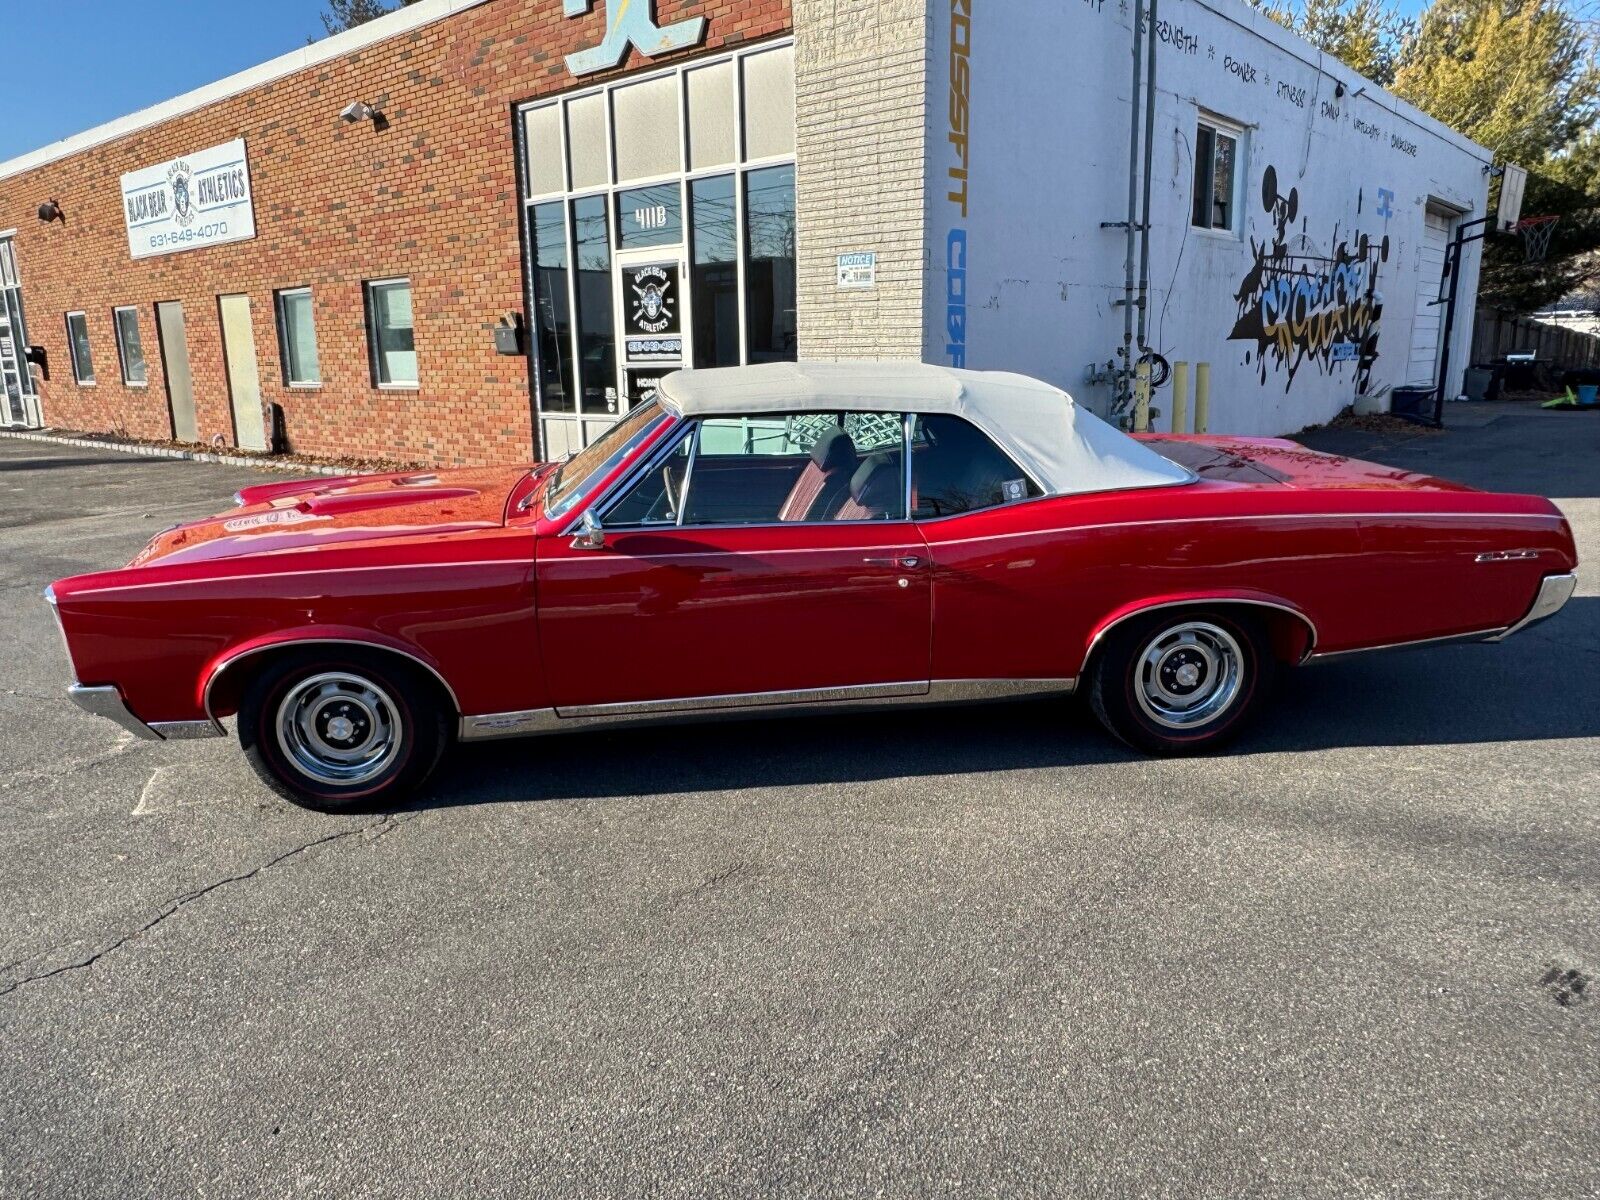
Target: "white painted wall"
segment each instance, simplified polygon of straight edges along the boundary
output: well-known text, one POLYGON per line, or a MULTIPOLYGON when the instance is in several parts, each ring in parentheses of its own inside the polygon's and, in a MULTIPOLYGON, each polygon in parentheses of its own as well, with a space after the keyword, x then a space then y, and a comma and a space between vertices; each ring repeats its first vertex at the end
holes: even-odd
MULTIPOLYGON (((1171 359, 1212 362, 1212 431, 1275 435, 1327 420, 1366 392, 1370 407, 1387 408, 1387 390, 1407 379, 1425 210, 1431 201, 1475 218, 1485 214, 1490 153, 1410 107, 1235 0, 1162 0, 1157 24, 1159 97, 1154 139, 1150 344, 1171 359), (1238 198, 1242 237, 1190 228, 1192 160, 1197 116, 1204 110, 1246 127, 1238 198), (1323 320, 1291 322, 1287 356, 1239 329, 1261 313, 1261 282, 1302 301, 1335 275, 1354 299, 1347 305, 1317 301, 1323 320), (1334 361, 1328 343, 1350 339, 1350 322, 1362 319, 1368 270, 1377 272, 1372 299, 1381 304, 1368 372, 1356 361, 1334 361), (1262 184, 1270 167, 1278 185, 1265 205, 1262 184), (1339 246, 1356 264, 1334 269, 1339 246)), ((929 0, 927 242, 924 359, 1017 370, 1051 380, 1100 413, 1110 406, 1111 388, 1083 383, 1086 363, 1111 359, 1122 339, 1124 235, 1099 223, 1126 219, 1133 5, 1111 0, 1008 0, 1002 7, 963 0, 929 0), (965 94, 971 130, 965 219, 952 195, 965 94), (964 353, 953 343, 965 295, 964 353), (970 54, 958 52, 970 13, 970 54)), ((1454 388, 1466 363, 1479 258, 1473 247, 1465 257, 1454 355, 1454 388)))

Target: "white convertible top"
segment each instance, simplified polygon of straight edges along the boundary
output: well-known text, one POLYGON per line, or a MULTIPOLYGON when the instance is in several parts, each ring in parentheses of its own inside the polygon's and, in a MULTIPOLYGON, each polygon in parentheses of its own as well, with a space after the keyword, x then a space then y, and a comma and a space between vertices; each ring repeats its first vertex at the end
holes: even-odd
POLYGON ((1038 380, 1014 373, 971 371, 903 361, 859 361, 851 362, 789 362, 672 372, 659 382, 662 406, 682 418, 804 412, 879 411, 958 415, 979 427, 1026 468, 1049 494, 1072 494, 1189 483, 1197 476, 1078 407, 1067 393, 1038 380))

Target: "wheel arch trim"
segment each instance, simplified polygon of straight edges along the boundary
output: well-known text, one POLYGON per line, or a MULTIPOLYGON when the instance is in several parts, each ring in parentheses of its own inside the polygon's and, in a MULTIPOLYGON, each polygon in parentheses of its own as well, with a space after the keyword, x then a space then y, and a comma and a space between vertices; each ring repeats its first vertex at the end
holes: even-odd
POLYGON ((213 708, 213 695, 218 682, 236 665, 247 659, 266 652, 315 645, 348 645, 392 654, 408 660, 422 669, 440 685, 458 717, 462 710, 458 696, 440 669, 415 651, 378 637, 357 635, 337 635, 319 633, 304 635, 287 634, 232 649, 219 656, 209 665, 202 690, 201 701, 206 717, 220 732, 221 724, 213 708))
POLYGON ((1309 660, 1315 651, 1319 636, 1315 622, 1301 609, 1283 600, 1247 594, 1206 593, 1136 601, 1115 610, 1097 625, 1086 646, 1080 666, 1082 674, 1106 636, 1118 626, 1132 619, 1163 609, 1204 607, 1208 605, 1238 605, 1269 609, 1292 616, 1303 625, 1308 636, 1306 646, 1295 665, 1300 665, 1309 660))

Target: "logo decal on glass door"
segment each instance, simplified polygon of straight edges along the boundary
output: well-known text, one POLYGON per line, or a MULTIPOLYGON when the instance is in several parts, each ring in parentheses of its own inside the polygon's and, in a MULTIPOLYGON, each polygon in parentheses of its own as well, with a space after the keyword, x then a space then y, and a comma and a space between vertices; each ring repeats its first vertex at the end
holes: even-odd
MULTIPOLYGON (((617 67, 622 61, 630 44, 647 58, 698 45, 704 37, 706 22, 703 17, 687 19, 662 27, 655 23, 652 0, 611 0, 606 37, 601 45, 566 56, 568 70, 576 77, 617 67)), ((590 10, 593 0, 563 0, 564 12, 568 18, 581 17, 590 10)))
POLYGON ((666 267, 650 266, 632 272, 631 287, 636 296, 633 302, 632 323, 641 332, 659 333, 674 325, 675 298, 671 294, 674 281, 666 267))

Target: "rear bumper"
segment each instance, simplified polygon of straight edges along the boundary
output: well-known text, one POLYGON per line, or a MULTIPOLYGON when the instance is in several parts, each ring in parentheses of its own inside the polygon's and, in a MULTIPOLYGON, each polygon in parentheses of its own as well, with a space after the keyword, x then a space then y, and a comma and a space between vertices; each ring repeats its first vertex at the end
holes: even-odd
POLYGON ((1524 629, 1557 613, 1573 595, 1576 584, 1576 575, 1571 573, 1544 576, 1531 606, 1521 619, 1503 631, 1484 640, 1498 642, 1524 629))
POLYGON ((128 709, 116 686, 100 686, 90 687, 75 683, 68 688, 69 698, 82 710, 109 720, 142 740, 184 740, 225 736, 225 731, 217 721, 206 720, 145 723, 128 709))

